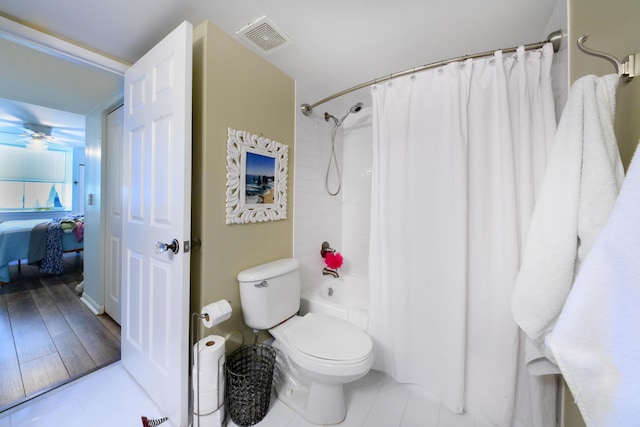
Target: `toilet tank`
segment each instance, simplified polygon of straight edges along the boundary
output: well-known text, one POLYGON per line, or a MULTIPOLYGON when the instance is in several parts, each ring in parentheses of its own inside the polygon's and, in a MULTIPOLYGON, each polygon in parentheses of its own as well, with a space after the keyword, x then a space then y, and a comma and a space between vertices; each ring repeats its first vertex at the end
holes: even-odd
POLYGON ((239 283, 241 304, 244 320, 247 326, 253 329, 265 330, 275 326, 298 312, 300 305, 300 284, 299 261, 292 258, 285 258, 244 270, 238 273, 237 278, 239 283))

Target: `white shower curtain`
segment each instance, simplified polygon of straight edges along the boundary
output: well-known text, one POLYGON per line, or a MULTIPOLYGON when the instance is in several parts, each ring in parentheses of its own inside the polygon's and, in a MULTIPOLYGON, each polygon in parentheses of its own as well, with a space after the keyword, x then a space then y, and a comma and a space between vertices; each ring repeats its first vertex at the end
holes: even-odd
POLYGON ((376 368, 383 370, 401 382, 419 384, 438 396, 442 403, 455 412, 469 412, 479 421, 498 426, 548 426, 555 414, 539 414, 553 408, 553 381, 535 379, 524 372, 519 332, 510 312, 511 291, 519 266, 521 250, 556 124, 550 74, 553 51, 549 44, 539 51, 526 53, 522 48, 513 56, 497 52, 490 58, 451 64, 372 87, 374 153, 372 183, 372 214, 369 273, 371 290, 370 331, 376 345, 376 368))

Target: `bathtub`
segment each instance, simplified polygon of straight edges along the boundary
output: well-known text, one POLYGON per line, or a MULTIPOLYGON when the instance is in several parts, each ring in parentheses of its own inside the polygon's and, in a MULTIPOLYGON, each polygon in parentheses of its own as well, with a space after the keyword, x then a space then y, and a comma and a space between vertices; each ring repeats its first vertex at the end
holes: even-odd
POLYGON ((369 290, 367 278, 355 276, 344 276, 337 278, 329 277, 315 287, 301 295, 301 301, 300 314, 303 315, 309 312, 328 315, 344 319, 367 331, 368 326, 369 290))

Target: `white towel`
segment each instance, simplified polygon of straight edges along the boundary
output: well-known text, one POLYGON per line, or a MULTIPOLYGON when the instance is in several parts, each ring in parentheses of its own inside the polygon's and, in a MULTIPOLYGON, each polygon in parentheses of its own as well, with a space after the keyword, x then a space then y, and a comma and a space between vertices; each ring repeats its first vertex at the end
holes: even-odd
POLYGON ((526 358, 530 372, 536 375, 560 372, 547 359, 553 357, 545 345, 545 337, 552 331, 564 305, 579 267, 609 216, 624 177, 624 173, 613 129, 616 90, 619 79, 617 75, 598 77, 590 75, 577 80, 572 86, 567 104, 561 118, 531 221, 520 271, 515 284, 512 299, 512 312, 516 321, 534 345, 528 347, 526 358))
POLYGON ((618 199, 608 221, 583 264, 553 332, 548 339, 550 347, 581 412, 587 426, 611 426, 620 427, 640 425, 640 192, 640 150, 636 150, 618 199))

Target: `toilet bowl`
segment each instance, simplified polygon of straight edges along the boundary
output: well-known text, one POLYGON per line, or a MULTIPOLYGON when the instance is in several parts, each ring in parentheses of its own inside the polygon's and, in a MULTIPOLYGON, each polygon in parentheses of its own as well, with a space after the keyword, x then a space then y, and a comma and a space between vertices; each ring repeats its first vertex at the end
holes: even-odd
POLYGON ((299 262, 290 258, 276 261, 242 271, 238 275, 243 316, 246 324, 255 330, 268 330, 274 338, 273 346, 277 351, 277 360, 275 380, 277 397, 309 421, 318 424, 337 424, 344 420, 346 413, 343 384, 355 381, 367 374, 373 363, 373 347, 371 339, 363 330, 342 319, 313 313, 309 313, 302 317, 297 315, 300 307, 300 289, 299 262))
POLYGON ((318 424, 335 424, 344 420, 346 413, 344 398, 343 384, 353 382, 367 374, 373 363, 373 348, 371 339, 365 332, 344 320, 323 315, 309 313, 303 317, 295 316, 268 331, 275 337, 274 347, 279 351, 281 375, 276 377, 276 393, 279 399, 290 406, 309 421, 318 424))

